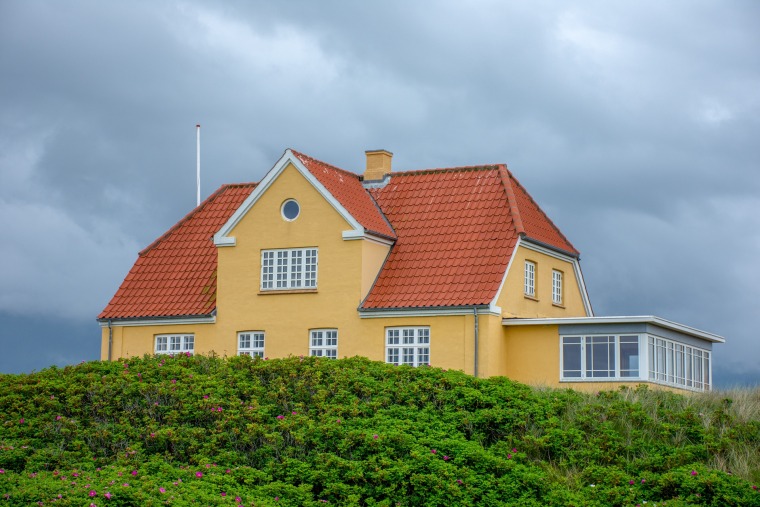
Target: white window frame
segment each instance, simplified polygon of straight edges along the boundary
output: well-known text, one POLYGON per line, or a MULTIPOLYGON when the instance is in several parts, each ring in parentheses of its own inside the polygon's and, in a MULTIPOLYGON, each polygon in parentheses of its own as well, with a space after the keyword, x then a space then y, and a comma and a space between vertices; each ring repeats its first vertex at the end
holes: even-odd
POLYGON ((524 292, 525 296, 531 297, 535 297, 536 292, 535 289, 536 275, 537 267, 537 263, 530 260, 526 260, 524 270, 524 292))
POLYGON ((194 334, 165 334, 163 335, 156 335, 154 342, 154 350, 155 354, 168 354, 172 355, 177 354, 194 354, 194 334))
POLYGON ((321 329, 312 329, 309 333, 309 355, 319 357, 327 357, 331 359, 337 359, 338 341, 338 329, 332 328, 323 328, 321 329))
POLYGON ((648 381, 698 391, 708 391, 712 389, 712 368, 711 351, 685 343, 667 339, 658 336, 648 335, 647 341, 648 355, 648 381))
POLYGON ((280 290, 317 289, 318 248, 314 247, 307 248, 277 249, 261 250, 261 272, 260 291, 280 290))
POLYGON ((620 381, 640 381, 645 379, 644 361, 645 353, 641 335, 634 333, 621 333, 619 334, 573 334, 560 336, 560 381, 573 382, 582 382, 595 381, 599 382, 620 381), (608 346, 608 354, 610 345, 613 351, 612 357, 613 367, 604 369, 593 369, 594 365, 587 364, 589 355, 593 358, 594 350, 592 345, 603 345, 605 342, 608 346), (632 344, 634 337, 638 352, 638 374, 624 376, 624 372, 631 372, 633 369, 621 369, 621 344, 628 345, 632 344), (579 376, 565 376, 565 346, 578 346, 580 351, 580 359, 579 370, 571 370, 579 373, 579 376), (593 374, 606 372, 612 374, 606 376, 593 374), (578 343, 572 343, 568 340, 578 340, 578 343))
POLYGON ((252 357, 257 357, 264 358, 265 346, 265 331, 244 331, 242 332, 238 332, 238 355, 248 355, 252 357))
POLYGON ((403 364, 415 367, 430 364, 430 326, 405 326, 403 327, 388 327, 385 331, 385 346, 386 352, 385 357, 386 363, 397 365, 403 364))
POLYGON ((556 305, 563 305, 563 272, 558 270, 552 270, 552 303, 556 305))

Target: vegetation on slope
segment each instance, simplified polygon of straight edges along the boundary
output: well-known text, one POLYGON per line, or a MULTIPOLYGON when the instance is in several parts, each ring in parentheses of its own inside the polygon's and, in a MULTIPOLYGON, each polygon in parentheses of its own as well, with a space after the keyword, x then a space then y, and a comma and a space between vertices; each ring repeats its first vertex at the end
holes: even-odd
POLYGON ((335 361, 311 358, 263 361, 245 356, 230 358, 161 356, 117 362, 94 362, 26 375, 0 375, 0 505, 85 505, 110 506, 191 505, 299 506, 324 505, 412 506, 419 505, 600 505, 760 505, 760 391, 684 396, 642 389, 586 395, 568 390, 534 389, 502 378, 476 379, 461 373, 431 368, 395 367, 358 358, 335 361))

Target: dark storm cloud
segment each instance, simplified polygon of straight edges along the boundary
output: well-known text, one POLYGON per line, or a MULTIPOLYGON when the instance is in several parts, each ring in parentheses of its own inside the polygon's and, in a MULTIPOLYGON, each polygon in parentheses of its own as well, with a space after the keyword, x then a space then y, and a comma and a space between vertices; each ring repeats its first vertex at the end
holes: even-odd
MULTIPOLYGON (((576 2, 572 3, 436 2, 224 2, 31 2, 11 1, 0 5, 0 236, 10 239, 0 243, 0 315, 60 317, 75 326, 90 322, 114 292, 138 252, 194 206, 195 123, 202 123, 203 195, 226 182, 259 180, 288 146, 348 169, 361 171, 364 149, 383 147, 395 152, 394 167, 401 169, 506 162, 579 250, 596 314, 656 314, 725 335, 729 343, 716 347, 716 380, 731 370, 760 380, 760 369, 750 359, 758 350, 754 334, 760 290, 760 179, 757 175, 760 158, 760 34, 760 6, 752 2, 576 2)), ((98 356, 98 328, 90 323, 93 338, 86 355, 98 356)))

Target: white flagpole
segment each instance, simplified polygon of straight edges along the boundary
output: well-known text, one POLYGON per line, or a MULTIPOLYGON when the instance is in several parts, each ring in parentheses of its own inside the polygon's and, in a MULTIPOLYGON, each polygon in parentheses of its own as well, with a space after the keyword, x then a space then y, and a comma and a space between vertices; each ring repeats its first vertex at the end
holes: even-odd
POLYGON ((197 138, 197 179, 196 184, 197 182, 197 206, 200 205, 201 199, 200 197, 201 193, 201 188, 200 165, 200 124, 196 124, 197 138))

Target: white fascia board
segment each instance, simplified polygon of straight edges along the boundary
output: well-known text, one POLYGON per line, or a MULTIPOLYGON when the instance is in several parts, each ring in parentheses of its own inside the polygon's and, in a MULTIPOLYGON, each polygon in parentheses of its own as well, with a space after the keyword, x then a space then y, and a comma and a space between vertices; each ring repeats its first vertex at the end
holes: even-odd
POLYGON ((301 174, 333 207, 350 225, 351 230, 343 232, 345 238, 346 233, 363 235, 365 231, 363 227, 330 193, 288 148, 283 155, 259 183, 249 196, 214 236, 214 242, 216 246, 232 246, 236 244, 235 237, 229 236, 231 231, 280 175, 289 164, 293 165, 301 174))
MULTIPOLYGON (((527 249, 532 250, 555 258, 569 263, 573 266, 573 270, 580 289, 584 307, 588 315, 593 317, 593 310, 591 306, 585 283, 579 263, 578 258, 573 256, 567 255, 535 243, 530 241, 530 238, 526 238, 522 245, 527 249)), ((514 250, 516 251, 517 245, 514 250)))
POLYGON ((354 230, 348 230, 342 232, 342 238, 347 241, 352 240, 366 240, 387 246, 393 245, 394 241, 390 239, 383 237, 374 235, 365 231, 365 230, 360 231, 354 230))
POLYGON ((98 321, 101 328, 107 328, 110 320, 111 326, 126 327, 152 326, 157 325, 175 325, 198 324, 215 324, 216 320, 216 315, 211 316, 191 317, 176 317, 133 319, 102 319, 98 321))
POLYGON ((600 317, 571 317, 549 318, 503 318, 501 323, 505 326, 547 325, 598 324, 615 324, 638 323, 652 324, 667 329, 715 343, 725 343, 725 338, 718 335, 697 329, 692 327, 655 316, 604 316, 600 317))
POLYGON ((493 312, 497 312, 501 315, 503 310, 496 304, 499 299, 501 294, 514 259, 519 247, 522 242, 522 237, 518 235, 517 241, 510 256, 506 269, 496 294, 490 305, 491 311, 493 312))
MULTIPOLYGON (((433 308, 419 308, 399 309, 399 308, 383 310, 359 310, 359 314, 360 318, 382 318, 415 317, 445 316, 462 315, 473 315, 473 306, 465 306, 450 308, 445 307, 433 308)), ((477 315, 493 315, 498 317, 502 316, 500 312, 493 312, 491 306, 476 305, 479 310, 477 315), (483 311, 480 310, 487 307, 487 310, 483 311)))

